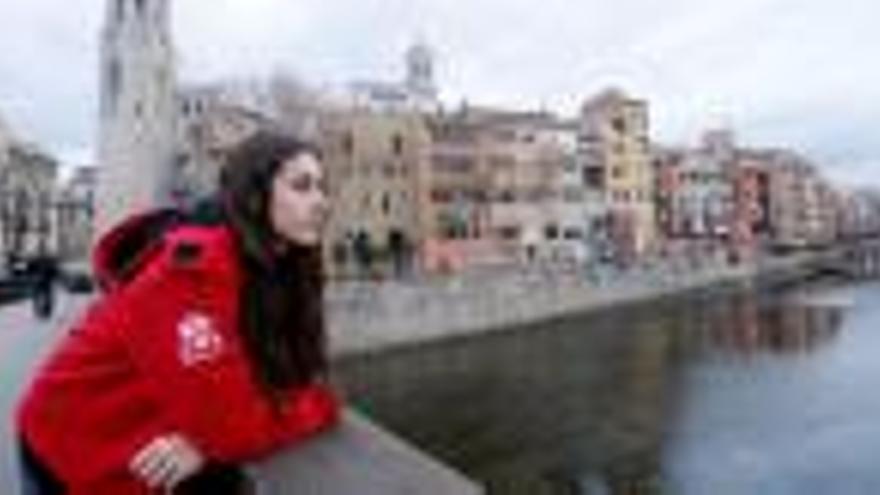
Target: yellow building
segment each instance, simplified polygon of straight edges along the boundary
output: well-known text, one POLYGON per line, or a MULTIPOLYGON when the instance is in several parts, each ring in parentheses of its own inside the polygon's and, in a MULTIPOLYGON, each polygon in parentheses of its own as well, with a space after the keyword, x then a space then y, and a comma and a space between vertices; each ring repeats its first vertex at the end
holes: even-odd
POLYGON ((579 152, 588 186, 603 192, 611 213, 607 227, 609 236, 619 259, 630 260, 648 252, 652 248, 656 234, 654 207, 654 182, 650 159, 650 148, 648 106, 646 101, 629 97, 620 90, 611 88, 586 101, 582 107, 578 140, 579 152))

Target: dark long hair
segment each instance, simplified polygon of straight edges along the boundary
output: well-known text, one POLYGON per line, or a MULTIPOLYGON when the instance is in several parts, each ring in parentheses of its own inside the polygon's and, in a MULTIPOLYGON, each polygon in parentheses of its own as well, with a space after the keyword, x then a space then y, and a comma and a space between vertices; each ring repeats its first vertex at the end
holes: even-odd
POLYGON ((283 390, 312 381, 326 373, 327 364, 323 306, 323 274, 320 247, 304 247, 281 239, 272 228, 269 212, 272 181, 284 161, 304 154, 321 155, 313 145, 290 137, 259 131, 231 151, 221 173, 219 197, 224 215, 236 238, 244 282, 240 290, 239 330, 258 384, 272 397, 277 397, 283 390), (277 249, 278 244, 286 244, 286 249, 277 249))

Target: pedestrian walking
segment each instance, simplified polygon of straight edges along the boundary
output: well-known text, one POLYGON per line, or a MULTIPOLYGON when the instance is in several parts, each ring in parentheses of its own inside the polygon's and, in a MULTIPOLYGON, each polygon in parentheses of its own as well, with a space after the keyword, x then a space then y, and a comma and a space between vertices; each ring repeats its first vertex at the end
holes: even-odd
POLYGON ((34 315, 38 318, 45 319, 51 317, 54 308, 55 296, 55 284, 59 275, 58 262, 56 257, 47 253, 42 253, 30 261, 27 271, 31 285, 32 305, 34 315))

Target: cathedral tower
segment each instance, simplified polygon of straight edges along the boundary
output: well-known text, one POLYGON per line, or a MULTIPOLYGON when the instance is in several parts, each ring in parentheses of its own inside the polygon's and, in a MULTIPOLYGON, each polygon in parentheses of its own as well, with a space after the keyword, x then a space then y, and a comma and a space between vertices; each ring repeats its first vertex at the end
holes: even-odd
POLYGON ((129 214, 149 208, 169 204, 173 177, 176 133, 175 76, 169 0, 108 0, 101 38, 98 156, 99 170, 94 232, 98 236, 129 214))

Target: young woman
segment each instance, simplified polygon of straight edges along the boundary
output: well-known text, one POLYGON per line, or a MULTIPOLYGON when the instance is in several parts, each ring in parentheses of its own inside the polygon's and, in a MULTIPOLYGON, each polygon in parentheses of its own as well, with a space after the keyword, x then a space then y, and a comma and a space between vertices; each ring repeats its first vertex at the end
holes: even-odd
POLYGON ((318 152, 307 144, 281 136, 259 133, 236 148, 225 166, 218 196, 185 213, 168 210, 138 215, 117 226, 99 241, 94 254, 96 278, 105 292, 67 334, 37 374, 19 407, 18 424, 24 470, 25 493, 83 495, 116 495, 162 493, 228 493, 243 489, 243 477, 238 465, 330 427, 338 419, 338 403, 325 381, 327 364, 323 315, 320 241, 327 208, 322 169, 318 152))

